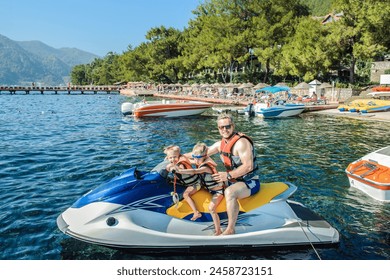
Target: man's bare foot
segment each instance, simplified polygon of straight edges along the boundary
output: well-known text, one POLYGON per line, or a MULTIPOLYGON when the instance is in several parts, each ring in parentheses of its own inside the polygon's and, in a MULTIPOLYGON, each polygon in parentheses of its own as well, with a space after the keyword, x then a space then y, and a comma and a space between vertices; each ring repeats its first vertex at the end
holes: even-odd
POLYGON ((235 234, 235 231, 233 230, 229 230, 227 228, 224 232, 223 231, 221 235, 231 235, 235 234))
POLYGON ((193 217, 189 220, 194 221, 202 216, 202 214, 198 211, 194 213, 193 216, 193 217))
POLYGON ((222 234, 222 232, 223 231, 219 230, 215 232, 214 235, 214 236, 218 236, 222 234))

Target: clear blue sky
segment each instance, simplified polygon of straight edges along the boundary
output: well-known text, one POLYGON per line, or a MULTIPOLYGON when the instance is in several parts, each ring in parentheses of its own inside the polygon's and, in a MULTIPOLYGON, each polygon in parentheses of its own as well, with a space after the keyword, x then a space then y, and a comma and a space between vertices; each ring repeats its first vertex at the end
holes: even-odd
POLYGON ((103 57, 110 51, 120 54, 128 49, 129 44, 135 47, 146 41, 145 35, 151 28, 160 26, 171 27, 181 30, 188 25, 189 20, 195 16, 191 12, 203 1, 199 0, 0 0, 0 34, 16 41, 23 41, 38 40, 54 48, 67 47, 74 47, 103 57))

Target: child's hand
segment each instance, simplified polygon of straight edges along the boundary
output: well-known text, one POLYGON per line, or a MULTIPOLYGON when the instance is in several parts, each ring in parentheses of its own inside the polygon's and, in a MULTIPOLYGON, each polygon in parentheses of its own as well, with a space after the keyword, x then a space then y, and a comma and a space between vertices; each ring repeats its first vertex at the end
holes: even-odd
POLYGON ((170 171, 174 173, 179 171, 179 168, 175 165, 170 169, 172 170, 170 171))

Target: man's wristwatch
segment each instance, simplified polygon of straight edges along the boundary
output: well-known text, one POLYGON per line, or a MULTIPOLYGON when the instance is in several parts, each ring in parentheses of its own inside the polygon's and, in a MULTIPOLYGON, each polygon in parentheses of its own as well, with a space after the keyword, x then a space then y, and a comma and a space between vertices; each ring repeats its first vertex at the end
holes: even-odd
POLYGON ((227 179, 229 180, 233 179, 229 172, 227 172, 227 179))

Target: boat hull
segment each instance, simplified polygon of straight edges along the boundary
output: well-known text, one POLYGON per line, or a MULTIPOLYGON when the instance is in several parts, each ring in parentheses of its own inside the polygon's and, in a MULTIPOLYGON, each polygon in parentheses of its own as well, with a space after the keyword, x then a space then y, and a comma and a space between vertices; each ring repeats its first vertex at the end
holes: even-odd
POLYGON ((257 116, 259 116, 265 118, 281 118, 297 116, 302 113, 305 109, 305 108, 306 107, 297 105, 295 107, 294 105, 286 106, 282 105, 284 106, 275 106, 267 108, 262 108, 258 111, 256 112, 257 116))
POLYGON ((371 197, 377 200, 385 202, 389 202, 390 200, 390 185, 386 186, 377 183, 373 181, 365 180, 357 176, 353 176, 349 174, 346 176, 348 176, 349 182, 351 187, 358 189, 365 193, 371 197))
POLYGON ((192 102, 162 101, 160 102, 155 102, 141 103, 143 102, 133 104, 128 102, 122 103, 122 113, 125 115, 132 115, 137 118, 152 117, 178 117, 191 116, 198 115, 204 113, 207 109, 212 107, 212 104, 203 102, 192 102))
MULTIPOLYGON (((122 248, 175 249, 192 248, 202 248, 208 246, 230 248, 238 248, 242 246, 257 247, 300 246, 315 244, 325 245, 339 243, 339 233, 323 220, 306 208, 299 204, 279 201, 262 207, 240 216, 236 226, 237 234, 225 236, 213 236, 213 222, 194 222, 176 218, 159 213, 141 209, 115 212, 121 205, 103 205, 104 209, 112 208, 112 213, 84 224, 80 217, 88 217, 88 212, 95 213, 102 208, 102 203, 89 205, 81 212, 71 208, 58 217, 57 223, 61 231, 70 236, 83 241, 104 246, 122 248), (108 219, 116 220, 113 226, 108 226, 108 219), (77 224, 73 219, 77 216, 77 224), (298 210, 293 211, 293 207, 298 210)), ((226 225, 227 221, 222 219, 222 226, 226 225)))
POLYGON ((371 197, 377 200, 386 202, 390 202, 390 145, 367 155, 349 164, 345 171, 349 180, 350 186, 359 189, 371 197))
MULTIPOLYGON (((301 204, 287 199, 298 189, 294 184, 283 182, 261 183, 259 192, 251 196, 238 201, 239 212, 234 235, 222 236, 214 236, 215 229, 208 205, 212 199, 210 192, 202 188, 191 196, 198 210, 203 215, 195 221, 191 221, 194 212, 183 197, 186 187, 174 184, 174 180, 166 170, 167 160, 148 172, 140 171, 135 168, 130 169, 106 183, 90 191, 77 200, 73 205, 62 213, 57 219, 58 228, 67 235, 86 242, 112 247, 123 248, 145 248, 162 249, 167 248, 176 249, 185 248, 224 247, 238 248, 242 246, 261 247, 286 246, 302 246, 310 244, 337 244, 339 240, 338 232, 320 217, 312 212, 301 204), (176 192, 179 201, 173 200, 172 191, 176 192)), ((222 228, 226 228, 228 220, 225 197, 214 211, 219 215, 222 228)))

